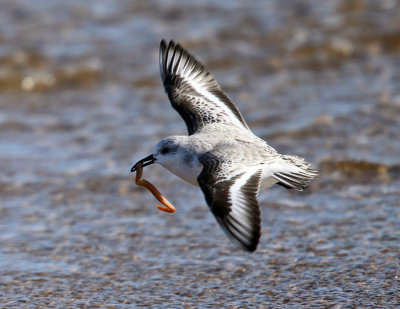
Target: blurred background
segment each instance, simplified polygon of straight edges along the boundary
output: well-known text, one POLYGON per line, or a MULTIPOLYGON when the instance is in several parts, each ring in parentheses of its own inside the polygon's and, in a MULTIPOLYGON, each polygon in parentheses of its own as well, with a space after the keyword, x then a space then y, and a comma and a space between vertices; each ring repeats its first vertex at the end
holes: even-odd
POLYGON ((0 301, 4 308, 129 308, 133 306, 186 307, 196 306, 257 307, 395 307, 399 305, 400 210, 399 205, 400 161, 400 4, 395 0, 188 1, 52 1, 2 0, 0 6, 0 301), (211 70, 225 91, 234 100, 253 131, 282 153, 303 155, 321 174, 305 192, 293 192, 277 186, 259 194, 263 223, 263 234, 257 253, 248 254, 235 248, 222 232, 207 208, 201 191, 155 165, 145 170, 145 177, 155 184, 178 210, 173 216, 157 211, 153 195, 135 186, 130 171, 132 164, 151 153, 156 142, 164 136, 187 133, 184 123, 170 106, 159 77, 158 50, 161 38, 177 40, 211 70))

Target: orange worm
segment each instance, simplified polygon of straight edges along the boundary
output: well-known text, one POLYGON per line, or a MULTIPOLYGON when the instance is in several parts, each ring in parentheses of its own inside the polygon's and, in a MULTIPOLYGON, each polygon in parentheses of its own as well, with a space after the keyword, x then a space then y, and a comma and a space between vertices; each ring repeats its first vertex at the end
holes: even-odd
POLYGON ((163 204, 165 206, 157 205, 159 204, 156 205, 159 210, 170 213, 174 213, 175 211, 175 207, 158 191, 156 187, 146 180, 142 178, 143 172, 142 162, 137 165, 137 170, 135 182, 137 186, 142 186, 149 190, 159 202, 163 204))

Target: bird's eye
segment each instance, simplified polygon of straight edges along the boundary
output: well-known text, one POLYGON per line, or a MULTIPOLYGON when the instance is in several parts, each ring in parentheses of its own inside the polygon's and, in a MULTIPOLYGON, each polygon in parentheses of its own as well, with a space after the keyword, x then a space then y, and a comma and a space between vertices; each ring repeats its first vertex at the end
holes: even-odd
POLYGON ((161 150, 161 154, 163 154, 163 155, 168 153, 169 151, 168 147, 163 147, 161 150))

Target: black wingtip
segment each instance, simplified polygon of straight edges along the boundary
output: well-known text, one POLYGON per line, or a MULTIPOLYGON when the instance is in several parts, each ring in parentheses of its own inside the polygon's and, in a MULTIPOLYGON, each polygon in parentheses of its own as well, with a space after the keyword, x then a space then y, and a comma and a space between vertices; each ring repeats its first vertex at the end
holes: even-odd
POLYGON ((235 226, 235 220, 237 224, 237 221, 233 217, 228 216, 228 217, 223 219, 217 218, 217 220, 228 237, 236 246, 244 251, 251 253, 255 252, 258 246, 261 235, 260 223, 258 223, 258 229, 253 230, 250 237, 246 236, 239 230, 238 231, 238 226, 235 226))
POLYGON ((160 75, 161 75, 163 82, 165 78, 165 70, 164 65, 166 58, 166 54, 167 44, 165 40, 166 39, 162 39, 160 43, 159 57, 160 75))
MULTIPOLYGON (((168 70, 171 69, 167 67, 168 63, 168 60, 170 52, 174 52, 175 54, 175 50, 181 45, 175 43, 175 41, 171 39, 167 44, 167 41, 163 38, 160 43, 159 57, 160 73, 163 81, 164 83, 168 70)), ((172 65, 173 61, 171 61, 170 65, 172 65)))
POLYGON ((165 51, 170 52, 168 51, 173 50, 177 48, 181 48, 180 44, 175 42, 176 41, 172 39, 168 41, 167 40, 163 38, 160 43, 160 54, 165 53, 165 51))
POLYGON ((251 247, 247 247, 246 250, 247 252, 251 254, 255 252, 258 246, 258 244, 256 245, 251 247))

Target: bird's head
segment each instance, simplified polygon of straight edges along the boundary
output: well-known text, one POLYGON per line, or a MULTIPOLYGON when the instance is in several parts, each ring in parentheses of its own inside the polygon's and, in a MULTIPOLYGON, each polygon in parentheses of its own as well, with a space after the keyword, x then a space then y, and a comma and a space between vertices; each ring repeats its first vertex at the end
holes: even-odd
POLYGON ((163 166, 169 166, 173 164, 177 159, 177 157, 184 156, 186 151, 184 147, 182 147, 185 141, 185 136, 171 136, 173 137, 168 137, 158 142, 154 149, 152 154, 141 160, 140 160, 132 167, 131 172, 136 171, 138 163, 142 163, 142 167, 156 163, 157 163, 163 166))

